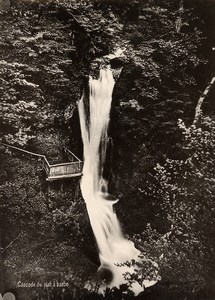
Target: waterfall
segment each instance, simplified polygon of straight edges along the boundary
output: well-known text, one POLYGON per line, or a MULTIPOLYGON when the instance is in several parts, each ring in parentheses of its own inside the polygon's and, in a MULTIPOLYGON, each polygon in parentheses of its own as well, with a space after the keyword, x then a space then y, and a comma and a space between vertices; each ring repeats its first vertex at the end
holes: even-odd
MULTIPOLYGON (((106 153, 109 139, 108 136, 108 130, 112 97, 112 92, 115 84, 111 70, 108 69, 104 70, 100 70, 100 74, 98 80, 89 77, 89 107, 87 110, 82 96, 78 106, 84 151, 84 156, 83 175, 81 181, 81 187, 82 195, 85 201, 90 221, 98 246, 101 265, 98 272, 106 272, 106 277, 104 280, 107 286, 113 287, 114 286, 119 287, 120 284, 125 283, 124 274, 129 269, 123 266, 120 267, 115 264, 121 264, 134 259, 138 259, 139 251, 134 246, 132 242, 123 237, 119 222, 113 209, 113 205, 117 200, 112 199, 108 192, 108 183, 103 176, 104 165, 106 160, 106 153)), ((138 293, 144 289, 138 284, 132 287, 138 293)))

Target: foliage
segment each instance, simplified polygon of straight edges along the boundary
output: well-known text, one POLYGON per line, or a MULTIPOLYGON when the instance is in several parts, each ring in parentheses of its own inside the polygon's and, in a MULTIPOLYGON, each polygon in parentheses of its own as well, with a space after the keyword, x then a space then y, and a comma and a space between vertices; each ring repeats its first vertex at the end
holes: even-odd
MULTIPOLYGON (((124 50, 124 58, 111 62, 111 66, 123 67, 121 74, 115 85, 111 118, 110 134, 114 141, 111 192, 120 194, 121 201, 115 206, 125 231, 148 259, 157 262, 162 280, 157 284, 158 294, 165 290, 163 299, 197 297, 202 290, 213 291, 214 263, 213 255, 215 248, 213 233, 214 225, 214 141, 215 125, 213 120, 203 116, 200 127, 191 126, 199 91, 205 87, 206 78, 201 82, 202 74, 206 74, 206 57, 202 49, 205 42, 201 31, 204 27, 195 7, 186 4, 190 1, 168 0, 125 1, 104 0, 88 1, 14 1, 10 12, 1 14, 0 27, 1 32, 0 43, 0 90, 1 94, 0 113, 1 140, 17 144, 48 156, 51 161, 56 163, 64 159, 62 152, 63 146, 69 145, 81 151, 81 139, 76 108, 76 103, 86 85, 86 78, 93 63, 102 61, 102 57, 120 48, 124 50), (178 118, 185 120, 187 128, 181 120, 178 127, 178 118)), ((124 285, 118 289, 106 290, 104 297, 94 292, 88 293, 84 288, 84 283, 96 270, 99 263, 96 247, 84 204, 77 189, 78 182, 55 183, 48 188, 38 163, 23 157, 15 157, 1 149, 0 203, 2 259, 6 276, 5 282, 7 286, 21 277, 46 280, 61 276, 68 281, 74 294, 66 290, 64 295, 78 299, 127 299, 135 297, 124 285)), ((144 263, 139 268, 139 279, 133 274, 125 274, 129 280, 143 280, 147 276, 144 263)), ((63 297, 63 291, 44 291, 34 297, 63 297)), ((30 292, 22 291, 24 300, 29 298, 30 292)), ((145 291, 144 296, 153 299, 153 293, 145 291)))
POLYGON ((78 75, 75 64, 71 58, 75 50, 71 43, 70 32, 68 27, 60 21, 55 22, 56 19, 44 11, 40 11, 38 5, 34 6, 33 4, 29 7, 24 4, 13 7, 11 13, 2 15, 1 24, 1 47, 0 49, 2 57, 0 72, 1 82, 1 95, 0 118, 2 133, 2 138, 6 141, 22 145, 23 146, 34 137, 42 132, 58 127, 65 126, 64 111, 70 103, 72 97, 74 104, 79 98, 79 90, 78 75))
POLYGON ((58 191, 60 187, 56 184, 52 186, 50 192, 47 194, 47 188, 44 184, 44 175, 41 171, 41 167, 39 162, 27 159, 24 157, 12 157, 10 153, 4 153, 2 147, 1 158, 1 169, 4 170, 1 174, 0 183, 0 197, 1 241, 2 261, 5 274, 5 284, 6 288, 16 288, 16 284, 19 280, 47 282, 50 280, 66 281, 73 286, 83 288, 84 282, 95 267, 95 266, 83 252, 83 246, 86 242, 85 236, 89 239, 89 233, 90 228, 86 213, 83 208, 84 204, 76 199, 78 197, 73 194, 76 184, 64 187, 64 193, 58 191), (73 195, 73 201, 71 204, 71 196, 73 195))
POLYGON ((164 281, 168 281, 173 283, 180 282, 178 289, 186 289, 187 293, 198 292, 204 289, 209 290, 213 288, 213 271, 211 267, 213 263, 214 240, 212 232, 214 225, 214 167, 214 146, 215 122, 205 116, 202 120, 201 127, 192 126, 187 128, 181 120, 179 124, 184 136, 183 143, 186 158, 182 160, 167 159, 163 165, 157 164, 154 177, 158 184, 153 185, 149 182, 143 193, 159 198, 159 211, 164 211, 167 219, 170 224, 170 228, 168 232, 164 234, 160 234, 148 225, 148 232, 136 236, 137 241, 144 250, 149 251, 152 255, 152 248, 157 261, 161 269, 161 276, 164 281), (207 262, 210 256, 210 264, 207 262))

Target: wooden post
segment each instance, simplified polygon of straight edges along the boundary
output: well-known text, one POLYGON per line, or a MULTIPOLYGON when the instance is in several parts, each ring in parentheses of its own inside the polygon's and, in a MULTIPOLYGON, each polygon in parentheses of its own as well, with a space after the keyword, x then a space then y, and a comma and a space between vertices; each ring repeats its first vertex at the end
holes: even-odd
POLYGON ((61 193, 63 193, 64 188, 63 179, 61 182, 61 193))
POLYGON ((50 192, 50 181, 47 181, 47 186, 48 196, 49 198, 50 192))
POLYGON ((75 199, 77 200, 79 196, 80 192, 80 188, 79 181, 78 183, 75 190, 75 199))

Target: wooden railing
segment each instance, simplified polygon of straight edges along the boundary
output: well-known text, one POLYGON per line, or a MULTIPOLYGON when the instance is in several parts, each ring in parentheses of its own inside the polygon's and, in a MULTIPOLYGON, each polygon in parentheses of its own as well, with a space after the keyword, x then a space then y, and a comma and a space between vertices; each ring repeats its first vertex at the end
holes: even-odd
POLYGON ((22 152, 29 155, 34 156, 38 158, 44 158, 45 156, 43 155, 28 151, 14 146, 4 143, 0 142, 0 145, 5 146, 3 147, 8 148, 15 151, 22 152))
POLYGON ((50 168, 51 166, 48 161, 46 157, 44 156, 43 155, 42 164, 42 168, 45 172, 47 177, 49 177, 50 173, 50 168))
POLYGON ((49 177, 66 176, 73 174, 80 174, 82 170, 82 163, 80 162, 70 162, 68 163, 64 163, 52 165, 50 165, 49 177))
POLYGON ((70 161, 72 162, 77 161, 81 162, 81 161, 75 154, 71 152, 68 148, 64 147, 64 150, 65 154, 69 160, 70 161))
POLYGON ((51 165, 48 161, 46 157, 46 156, 32 152, 23 149, 10 145, 3 143, 0 142, 0 146, 1 145, 14 151, 25 153, 26 155, 30 155, 38 158, 38 161, 40 161, 42 166, 42 168, 45 172, 47 178, 46 180, 50 181, 58 179, 68 178, 72 177, 81 176, 82 174, 82 161, 76 156, 68 149, 64 148, 66 156, 67 156, 70 161, 70 162, 51 165))

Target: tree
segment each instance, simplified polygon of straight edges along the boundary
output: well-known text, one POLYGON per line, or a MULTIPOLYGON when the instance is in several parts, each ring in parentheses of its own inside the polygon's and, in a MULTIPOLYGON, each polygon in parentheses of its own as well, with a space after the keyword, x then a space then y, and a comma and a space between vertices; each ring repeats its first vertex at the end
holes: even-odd
POLYGON ((158 198, 157 204, 160 210, 166 215, 166 220, 170 225, 168 232, 164 234, 159 234, 155 229, 154 233, 150 227, 140 239, 143 248, 154 247, 156 251, 157 262, 161 268, 161 277, 165 280, 177 285, 179 290, 186 289, 189 294, 193 289, 197 293, 203 290, 213 293, 213 286, 214 271, 211 266, 214 264, 214 258, 212 254, 214 250, 215 242, 212 232, 214 227, 214 188, 215 190, 214 178, 215 174, 214 169, 215 158, 214 154, 215 122, 207 117, 202 117, 201 126, 197 128, 194 124, 190 127, 186 127, 180 119, 179 126, 183 132, 184 137, 183 142, 184 159, 180 160, 166 159, 165 164, 157 164, 154 177, 157 184, 153 185, 148 181, 149 186, 142 192, 158 198))

